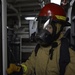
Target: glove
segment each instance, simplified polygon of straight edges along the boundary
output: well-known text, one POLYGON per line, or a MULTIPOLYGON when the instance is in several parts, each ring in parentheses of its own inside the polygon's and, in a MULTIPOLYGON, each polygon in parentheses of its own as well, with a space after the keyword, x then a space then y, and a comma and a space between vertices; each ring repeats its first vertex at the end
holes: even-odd
POLYGON ((20 72, 22 68, 22 67, 18 65, 18 66, 14 64, 10 64, 9 68, 6 70, 7 74, 12 74, 14 72, 20 72))

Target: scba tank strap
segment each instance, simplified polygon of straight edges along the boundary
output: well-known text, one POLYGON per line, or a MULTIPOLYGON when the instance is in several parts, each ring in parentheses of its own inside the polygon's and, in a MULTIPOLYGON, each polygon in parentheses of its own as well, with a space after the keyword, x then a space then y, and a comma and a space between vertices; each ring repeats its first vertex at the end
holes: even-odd
POLYGON ((69 48, 69 42, 67 38, 62 38, 61 41, 60 54, 59 64, 60 70, 60 75, 64 75, 66 67, 70 61, 70 57, 69 48))
POLYGON ((53 42, 51 46, 51 49, 49 51, 50 60, 52 60, 53 56, 54 47, 55 49, 58 45, 58 43, 57 42, 53 42))
POLYGON ((35 56, 37 56, 37 53, 40 47, 40 44, 37 44, 35 48, 35 56))

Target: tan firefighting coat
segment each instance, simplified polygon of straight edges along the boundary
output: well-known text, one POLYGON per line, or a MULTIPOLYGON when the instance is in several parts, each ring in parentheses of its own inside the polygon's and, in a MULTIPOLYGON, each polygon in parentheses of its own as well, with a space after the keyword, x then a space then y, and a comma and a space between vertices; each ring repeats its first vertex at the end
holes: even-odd
MULTIPOLYGON (((34 50, 28 60, 24 63, 23 64, 27 66, 27 70, 24 75, 31 75, 29 74, 34 75, 34 70, 36 74, 37 75, 59 75, 59 68, 60 70, 59 64, 60 50, 61 43, 60 39, 57 40, 58 44, 58 47, 54 48, 53 54, 53 58, 54 59, 50 60, 49 51, 51 47, 43 48, 45 47, 40 47, 37 53, 37 56, 35 56, 35 52, 34 50)), ((75 75, 75 51, 70 48, 69 47, 70 57, 70 62, 66 67, 65 75, 75 75)))

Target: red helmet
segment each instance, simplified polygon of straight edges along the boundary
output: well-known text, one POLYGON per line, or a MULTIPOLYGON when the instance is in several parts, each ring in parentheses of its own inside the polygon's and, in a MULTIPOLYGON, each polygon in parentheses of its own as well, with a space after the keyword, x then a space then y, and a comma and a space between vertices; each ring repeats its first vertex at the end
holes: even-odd
POLYGON ((39 17, 44 16, 49 16, 47 17, 51 16, 53 16, 51 17, 55 20, 59 20, 66 21, 66 13, 64 9, 59 5, 52 3, 48 3, 50 4, 46 4, 41 10, 39 14, 39 17))

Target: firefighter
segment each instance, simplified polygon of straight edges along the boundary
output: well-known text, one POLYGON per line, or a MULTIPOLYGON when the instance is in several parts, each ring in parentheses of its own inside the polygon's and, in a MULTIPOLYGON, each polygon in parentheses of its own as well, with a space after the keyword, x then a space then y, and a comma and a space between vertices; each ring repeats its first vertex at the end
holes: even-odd
MULTIPOLYGON (((22 75, 22 74, 25 75, 75 75, 75 51, 70 48, 68 48, 70 49, 66 52, 63 50, 63 54, 68 55, 66 54, 65 53, 70 52, 68 53, 69 59, 69 61, 65 68, 62 69, 62 72, 60 66, 61 66, 63 65, 60 65, 59 61, 60 59, 61 61, 60 56, 63 57, 60 54, 61 40, 64 35, 63 28, 64 30, 64 27, 68 25, 68 23, 65 11, 64 10, 61 6, 53 3, 48 3, 50 4, 46 4, 41 10, 39 14, 37 19, 38 23, 38 28, 37 26, 38 30, 36 34, 35 33, 35 38, 38 44, 37 45, 35 49, 35 51, 34 49, 31 55, 27 61, 19 65, 11 64, 10 65, 8 69, 6 70, 7 72, 7 74, 12 74, 10 73, 16 72, 22 75)), ((66 58, 68 56, 64 57, 66 58)), ((64 65, 62 66, 64 67, 64 65)))

